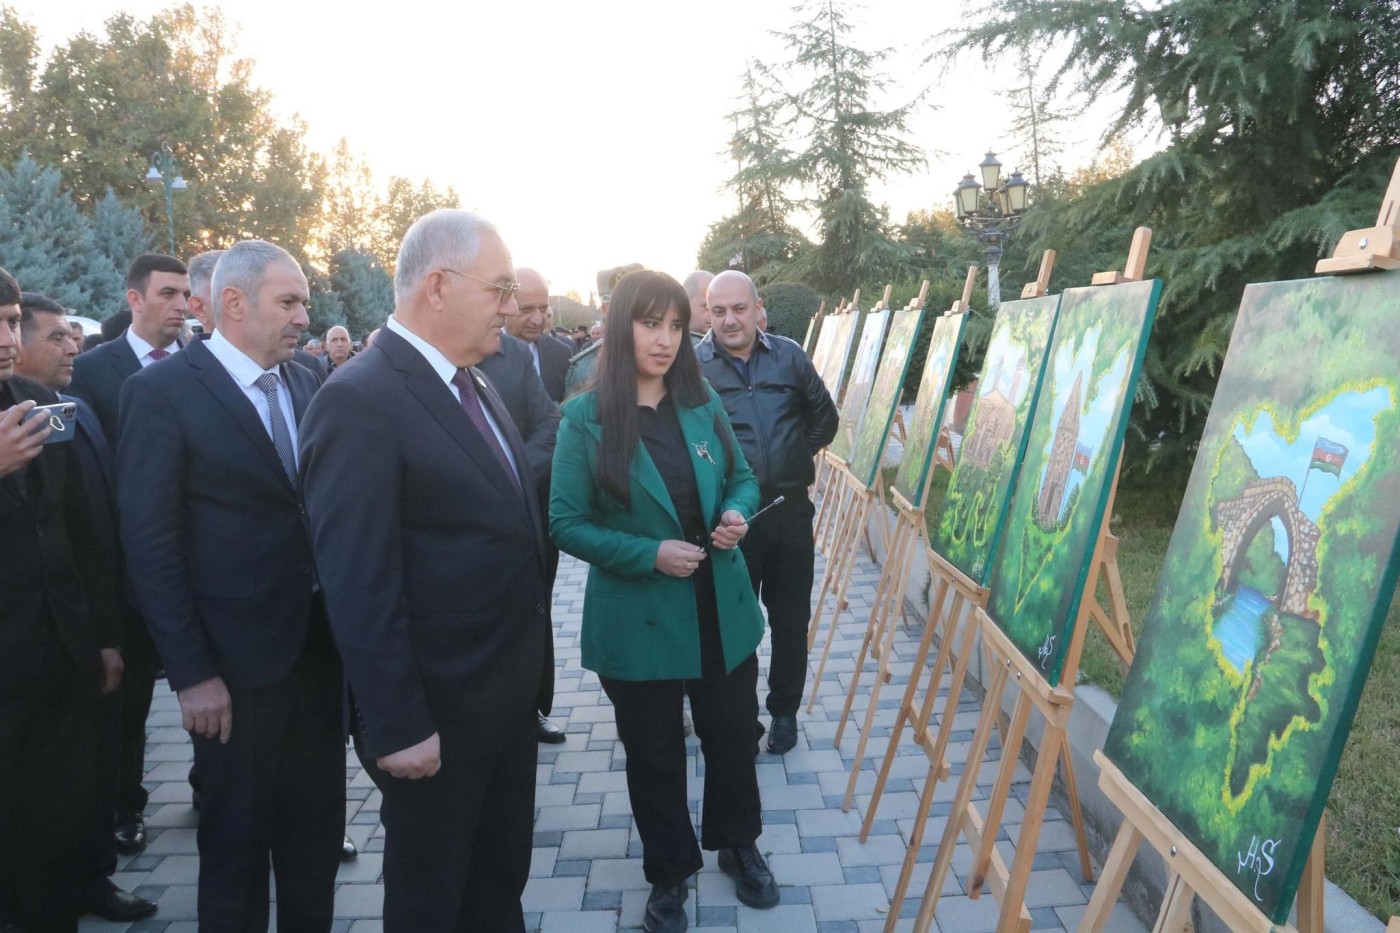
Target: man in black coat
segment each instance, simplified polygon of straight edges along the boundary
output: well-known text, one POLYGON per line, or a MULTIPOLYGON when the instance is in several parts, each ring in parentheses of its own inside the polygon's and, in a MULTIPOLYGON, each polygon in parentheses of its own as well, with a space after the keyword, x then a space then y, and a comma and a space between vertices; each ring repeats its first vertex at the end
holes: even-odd
POLYGON ((120 622, 114 611, 116 582, 93 537, 90 507, 71 441, 42 444, 54 432, 49 420, 25 424, 23 415, 35 406, 60 403, 54 392, 14 373, 20 347, 20 291, 12 276, 0 269, 0 595, 0 789, 0 929, 8 925, 59 933, 76 930, 85 902, 92 819, 96 804, 100 739, 100 695, 115 691, 121 678, 120 622))
MULTIPOLYGON (((83 902, 87 911, 112 922, 132 922, 156 913, 156 903, 118 888, 110 879, 117 867, 117 846, 112 829, 119 784, 122 699, 128 695, 127 670, 117 694, 103 699, 97 802, 89 845, 88 888, 83 902)), ((77 406, 76 434, 71 446, 89 498, 92 535, 100 551, 102 562, 119 580, 122 564, 116 529, 114 464, 111 450, 94 411, 83 400, 60 395, 77 406)), ((25 291, 22 296, 22 354, 16 368, 18 374, 60 394, 70 385, 77 346, 63 306, 44 295, 25 291)), ((146 639, 144 624, 121 593, 112 609, 122 620, 124 649, 134 636, 146 639)), ((133 778, 139 784, 143 775, 145 726, 143 707, 133 778)))
POLYGON ((125 380, 146 366, 179 350, 178 338, 185 324, 190 294, 189 271, 179 259, 161 254, 147 253, 137 257, 128 269, 126 297, 131 314, 131 324, 121 335, 83 354, 76 360, 70 393, 86 401, 96 411, 111 445, 116 445, 121 387, 125 380))
POLYGON ((355 705, 354 728, 359 757, 383 795, 382 817, 386 828, 384 925, 387 932, 459 930, 522 931, 521 896, 529 873, 534 811, 537 712, 548 712, 552 691, 553 659, 543 523, 524 448, 501 399, 473 366, 495 351, 504 321, 516 311, 511 256, 492 226, 467 211, 443 210, 422 217, 408 230, 398 256, 395 281, 396 309, 371 348, 326 381, 307 414, 301 441, 306 500, 331 620, 355 705))
POLYGON ((519 268, 515 271, 521 287, 517 296, 518 314, 507 321, 506 332, 524 342, 529 352, 533 369, 539 374, 548 395, 556 403, 563 402, 566 373, 572 353, 559 341, 552 339, 548 326, 550 315, 548 284, 540 273, 531 268, 519 268))
POLYGON ((117 468, 122 538, 130 583, 180 703, 183 725, 191 734, 203 791, 198 837, 200 868, 198 899, 201 932, 265 930, 269 914, 269 861, 276 879, 278 929, 325 933, 331 926, 344 811, 341 675, 316 577, 297 473, 296 430, 318 384, 315 376, 289 360, 307 321, 307 279, 286 251, 263 241, 242 241, 227 250, 214 271, 216 333, 128 379, 123 389, 117 468))

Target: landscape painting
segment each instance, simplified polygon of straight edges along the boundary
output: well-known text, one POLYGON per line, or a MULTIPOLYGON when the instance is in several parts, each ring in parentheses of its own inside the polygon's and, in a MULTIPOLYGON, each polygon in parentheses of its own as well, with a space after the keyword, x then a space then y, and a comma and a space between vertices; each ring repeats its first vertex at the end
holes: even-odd
POLYGON ((958 457, 932 533, 932 548, 978 585, 984 584, 1003 523, 1026 438, 1026 428, 1039 391, 1045 359, 1061 298, 1048 296, 1002 303, 995 320, 958 457))
POLYGON ((874 485, 907 374, 913 344, 924 318, 923 308, 893 312, 885 347, 848 462, 852 473, 868 490, 874 485))
POLYGON ((832 454, 844 461, 848 461, 852 454, 855 437, 865 410, 874 381, 884 338, 893 313, 880 308, 867 314, 846 385, 844 398, 839 403, 840 419, 836 436, 829 448, 832 454))
POLYGON ((832 338, 827 346, 827 352, 819 372, 824 383, 833 400, 839 399, 846 367, 854 337, 856 324, 861 316, 853 306, 845 313, 837 315, 823 326, 823 335, 829 330, 832 338))
POLYGON ((1026 448, 1008 514, 1005 535, 992 561, 988 615, 1053 684, 1059 683, 1106 507, 1113 488, 1122 441, 1160 291, 1159 280, 1070 289, 1064 293, 1047 357, 1041 388, 1030 421, 1026 448))
POLYGON ((916 399, 908 419, 902 457, 896 473, 894 487, 913 507, 922 508, 927 495, 930 475, 945 414, 946 404, 960 350, 968 313, 942 315, 935 322, 916 399))
POLYGON ((1396 585, 1400 534, 1400 272, 1373 275, 1253 285, 1246 289, 1214 400, 1139 646, 1105 750, 1109 758, 1273 923, 1286 922, 1396 585))

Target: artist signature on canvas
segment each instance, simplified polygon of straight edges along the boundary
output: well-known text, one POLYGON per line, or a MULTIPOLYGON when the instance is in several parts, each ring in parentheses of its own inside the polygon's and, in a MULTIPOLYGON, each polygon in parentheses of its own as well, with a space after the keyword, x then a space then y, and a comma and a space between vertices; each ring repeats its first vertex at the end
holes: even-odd
POLYGON ((1040 660, 1040 666, 1043 670, 1047 669, 1050 661, 1054 655, 1055 647, 1058 636, 1052 634, 1046 636, 1044 643, 1039 647, 1037 652, 1040 660))
POLYGON ((1263 901, 1258 889, 1259 883, 1262 878, 1272 873, 1275 866, 1273 854, 1281 840, 1273 839, 1260 840, 1256 834, 1252 839, 1247 852, 1237 852, 1238 872, 1242 874, 1252 869, 1255 874, 1253 895, 1256 901, 1263 901))

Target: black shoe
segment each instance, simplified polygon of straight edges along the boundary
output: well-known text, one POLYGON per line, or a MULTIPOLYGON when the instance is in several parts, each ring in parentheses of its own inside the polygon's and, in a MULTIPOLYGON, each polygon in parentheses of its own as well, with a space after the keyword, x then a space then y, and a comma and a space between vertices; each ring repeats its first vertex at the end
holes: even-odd
POLYGON ((557 744, 564 743, 566 739, 566 734, 564 730, 540 713, 538 719, 538 742, 548 744, 557 744))
POLYGON ((104 892, 87 904, 85 912, 111 922, 133 922, 151 916, 159 910, 157 904, 133 893, 127 892, 117 887, 109 881, 106 886, 104 892))
POLYGON ((782 755, 794 748, 797 740, 797 727, 795 714, 787 714, 781 715, 775 714, 772 718, 772 726, 768 737, 767 748, 770 753, 782 755))
POLYGON ((145 849, 148 841, 143 813, 137 811, 118 812, 114 832, 116 847, 121 854, 136 854, 145 849))
POLYGON ((719 868, 736 880, 736 894, 741 903, 756 909, 768 909, 778 905, 780 897, 778 888, 771 872, 756 845, 752 844, 720 850, 718 858, 719 868))
POLYGON ((645 910, 642 927, 648 933, 681 933, 688 928, 688 919, 684 906, 689 893, 685 881, 675 886, 653 885, 645 910))
POLYGON ((358 855, 358 850, 353 840, 348 835, 344 835, 340 856, 340 862, 348 862, 356 859, 358 855))

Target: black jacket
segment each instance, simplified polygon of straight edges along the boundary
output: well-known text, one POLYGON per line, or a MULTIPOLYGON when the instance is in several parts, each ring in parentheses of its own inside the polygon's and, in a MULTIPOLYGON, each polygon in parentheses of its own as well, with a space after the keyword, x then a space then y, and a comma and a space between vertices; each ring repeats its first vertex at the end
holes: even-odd
POLYGON ((809 486, 815 478, 813 457, 834 438, 838 423, 836 407, 809 357, 798 344, 788 338, 761 333, 746 366, 741 366, 716 342, 713 330, 694 347, 703 372, 721 398, 748 463, 758 477, 765 499, 809 486))

